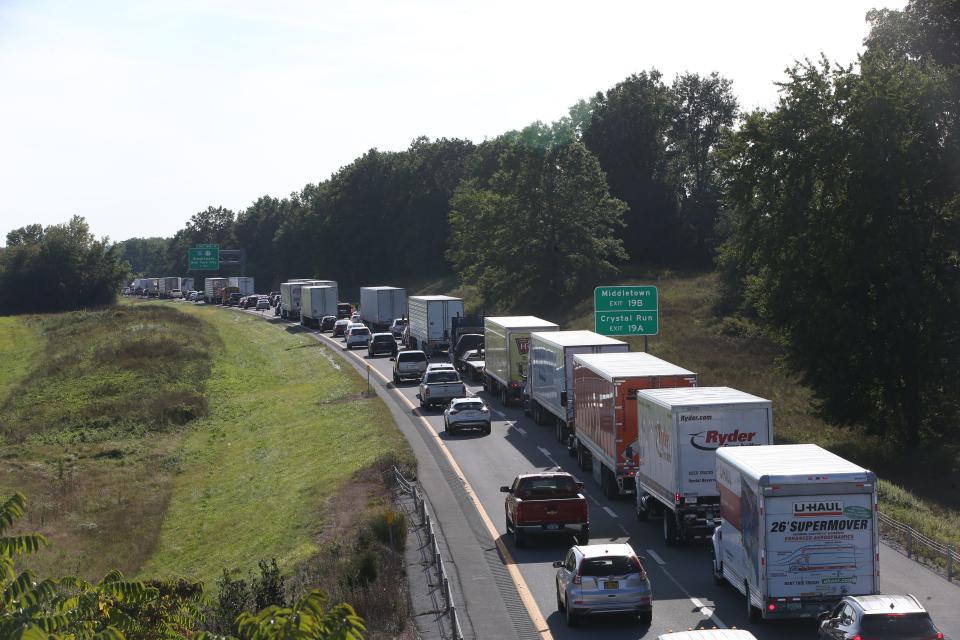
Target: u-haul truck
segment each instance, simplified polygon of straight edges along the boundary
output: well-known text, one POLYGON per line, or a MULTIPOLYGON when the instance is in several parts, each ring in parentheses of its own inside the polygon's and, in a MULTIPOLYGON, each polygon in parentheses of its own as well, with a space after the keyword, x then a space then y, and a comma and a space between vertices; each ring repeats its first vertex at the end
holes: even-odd
POLYGON ((713 536, 713 571, 716 582, 727 581, 744 595, 749 619, 814 617, 831 608, 845 595, 872 595, 879 592, 879 540, 876 514, 877 494, 875 474, 812 444, 750 447, 721 447, 716 454, 716 476, 721 498, 721 523, 713 536))

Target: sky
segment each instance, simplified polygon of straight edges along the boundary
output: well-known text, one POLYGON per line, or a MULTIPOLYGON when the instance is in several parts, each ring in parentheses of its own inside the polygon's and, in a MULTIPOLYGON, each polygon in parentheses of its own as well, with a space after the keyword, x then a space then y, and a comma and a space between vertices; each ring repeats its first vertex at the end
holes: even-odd
POLYGON ((8 230, 34 223, 59 224, 78 214, 86 218, 94 235, 117 239, 173 235, 195 212, 217 205, 240 211, 263 195, 281 197, 324 179, 371 148, 402 151, 418 136, 466 138, 478 142, 537 121, 554 122, 579 100, 608 89, 631 74, 656 67, 669 83, 677 73, 718 73, 731 79, 742 109, 774 108, 784 71, 795 60, 824 56, 844 64, 854 63, 868 29, 864 14, 873 7, 902 8, 905 3, 870 0, 580 1, 554 0, 415 1, 235 0, 83 0, 0 0, 0 243, 8 230))

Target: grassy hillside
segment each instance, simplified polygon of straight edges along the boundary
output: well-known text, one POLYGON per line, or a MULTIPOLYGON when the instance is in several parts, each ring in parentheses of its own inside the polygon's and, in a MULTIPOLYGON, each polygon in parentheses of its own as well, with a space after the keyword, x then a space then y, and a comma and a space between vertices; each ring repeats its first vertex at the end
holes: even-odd
POLYGON ((12 392, 27 375, 44 345, 44 340, 38 324, 38 316, 24 316, 10 317, 0 317, 0 406, 4 405, 12 392))
MULTIPOLYGON (((29 507, 21 528, 45 533, 52 544, 29 563, 43 574, 77 573, 95 579, 114 567, 139 576, 178 575, 202 579, 211 587, 224 568, 253 569, 258 559, 275 557, 288 574, 310 562, 323 545, 344 536, 351 544, 389 497, 369 469, 384 452, 412 460, 406 444, 381 402, 364 396, 365 383, 316 341, 253 318, 219 309, 170 304, 127 304, 101 311, 26 318, 5 318, 0 324, 0 398, 4 398, 0 456, 0 494, 18 490, 28 495, 29 507)), ((346 544, 341 556, 348 560, 353 548, 346 544)))

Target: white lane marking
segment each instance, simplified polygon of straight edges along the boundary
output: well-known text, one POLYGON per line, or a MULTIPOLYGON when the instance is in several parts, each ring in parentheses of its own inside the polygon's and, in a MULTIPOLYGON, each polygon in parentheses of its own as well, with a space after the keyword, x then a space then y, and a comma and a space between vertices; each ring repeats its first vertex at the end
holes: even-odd
POLYGON ((628 530, 621 524, 618 524, 618 526, 623 533, 628 536, 630 535, 628 530))
POLYGON ((526 436, 527 433, 526 430, 521 427, 516 426, 515 424, 511 425, 508 422, 508 427, 512 426, 515 430, 521 433, 521 435, 526 436))
POLYGON ((690 600, 698 609, 700 613, 706 617, 713 619, 719 628, 727 628, 725 624, 718 618, 714 614, 714 610, 703 603, 697 598, 691 597, 690 600))
POLYGON ((618 518, 618 515, 609 507, 604 505, 603 509, 605 512, 613 518, 618 518))
POLYGON ((557 461, 553 459, 549 451, 545 448, 539 445, 538 448, 541 452, 552 464, 552 466, 558 467, 560 466, 557 461))
POLYGON ((647 554, 655 560, 661 566, 667 563, 652 549, 647 549, 647 554))
POLYGON ((589 494, 585 494, 587 498, 595 504, 599 506, 599 502, 591 495, 589 494))

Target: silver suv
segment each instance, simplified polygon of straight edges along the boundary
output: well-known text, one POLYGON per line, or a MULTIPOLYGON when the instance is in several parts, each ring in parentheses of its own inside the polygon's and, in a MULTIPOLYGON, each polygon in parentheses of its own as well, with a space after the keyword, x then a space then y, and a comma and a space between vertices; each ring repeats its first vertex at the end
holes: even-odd
POLYGON ((573 546, 567 553, 564 560, 552 563, 557 568, 556 581, 557 603, 558 609, 565 617, 568 626, 576 626, 581 616, 609 613, 631 613, 637 615, 642 623, 649 624, 652 620, 652 594, 649 579, 639 557, 628 543, 573 546))
POLYGON ((415 350, 400 351, 396 356, 390 359, 394 361, 393 372, 393 380, 394 384, 398 384, 403 380, 414 380, 419 381, 425 373, 427 368, 427 356, 423 351, 415 350))
POLYGON ((879 640, 912 640, 921 638, 942 639, 943 635, 934 625, 928 613, 913 595, 869 595, 867 596, 847 596, 841 599, 838 605, 830 612, 820 615, 819 639, 824 640, 851 640, 855 638, 875 638, 879 640))

